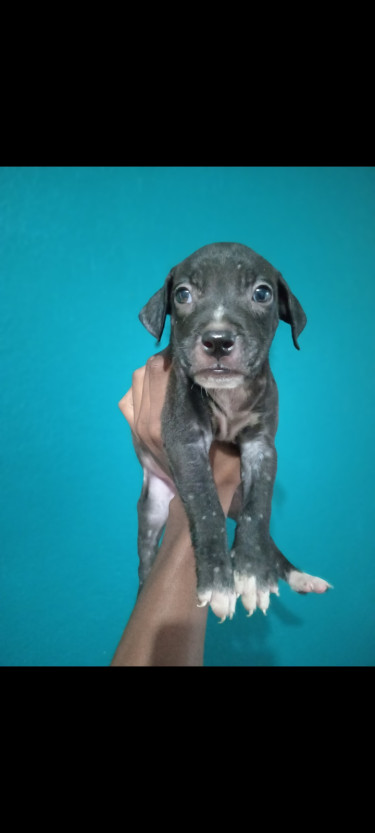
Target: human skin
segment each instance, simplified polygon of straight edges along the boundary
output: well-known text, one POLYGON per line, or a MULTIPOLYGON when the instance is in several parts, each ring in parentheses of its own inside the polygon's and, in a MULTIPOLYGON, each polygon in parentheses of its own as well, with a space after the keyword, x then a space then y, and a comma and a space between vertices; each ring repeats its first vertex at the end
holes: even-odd
MULTIPOLYGON (((170 502, 168 518, 163 539, 150 573, 137 599, 110 666, 202 666, 208 607, 198 607, 194 552, 192 547, 187 517, 178 494, 170 502)), ((132 386, 119 403, 119 407, 133 432, 141 443, 151 452, 160 466, 170 474, 161 438, 161 413, 166 393, 170 369, 170 357, 167 349, 149 359, 145 366, 135 371, 132 378, 132 386)), ((231 444, 214 442, 209 453, 214 479, 224 514, 228 515, 233 496, 240 482, 240 460, 237 448, 231 444)))

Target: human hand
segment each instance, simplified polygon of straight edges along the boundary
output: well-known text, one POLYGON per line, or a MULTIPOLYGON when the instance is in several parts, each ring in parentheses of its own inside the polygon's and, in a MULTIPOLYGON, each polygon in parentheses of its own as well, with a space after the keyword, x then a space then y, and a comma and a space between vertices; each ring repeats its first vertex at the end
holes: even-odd
POLYGON ((132 376, 132 385, 118 404, 128 423, 133 433, 142 447, 150 453, 164 472, 171 476, 166 455, 163 446, 161 435, 161 415, 167 389, 171 365, 169 347, 158 354, 151 356, 145 366, 135 370, 132 376))

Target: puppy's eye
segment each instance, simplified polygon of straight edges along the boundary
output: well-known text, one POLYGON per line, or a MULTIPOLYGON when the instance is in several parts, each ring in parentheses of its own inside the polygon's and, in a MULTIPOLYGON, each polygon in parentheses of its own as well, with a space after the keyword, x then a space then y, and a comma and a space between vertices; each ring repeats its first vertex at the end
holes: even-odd
POLYGON ((265 285, 259 285, 254 291, 252 298, 254 302, 262 303, 266 303, 271 301, 273 296, 272 290, 269 286, 265 285))
POLYGON ((177 303, 182 304, 190 303, 192 302, 192 298, 190 290, 186 287, 182 286, 176 290, 175 294, 175 298, 177 302, 177 303))

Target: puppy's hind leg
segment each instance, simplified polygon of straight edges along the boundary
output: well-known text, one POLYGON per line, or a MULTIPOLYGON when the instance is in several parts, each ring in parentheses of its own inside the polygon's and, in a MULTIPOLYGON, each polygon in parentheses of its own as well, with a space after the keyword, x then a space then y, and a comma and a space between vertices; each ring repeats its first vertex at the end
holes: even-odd
POLYGON ((137 505, 138 513, 138 544, 139 566, 138 570, 139 580, 139 593, 149 573, 158 550, 159 541, 168 516, 170 501, 176 493, 168 483, 144 468, 144 479, 141 494, 137 505))

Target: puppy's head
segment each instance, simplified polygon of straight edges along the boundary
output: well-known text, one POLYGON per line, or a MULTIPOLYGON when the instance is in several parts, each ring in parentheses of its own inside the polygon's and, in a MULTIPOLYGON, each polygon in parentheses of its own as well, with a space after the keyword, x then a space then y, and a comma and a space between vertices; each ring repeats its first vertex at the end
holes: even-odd
POLYGON ((260 371, 267 357, 279 320, 290 324, 294 346, 299 349, 297 339, 306 324, 305 313, 280 273, 265 259, 243 244, 218 243, 203 247, 172 269, 161 288, 154 294, 140 312, 139 318, 149 332, 159 341, 163 331, 167 314, 171 316, 171 344, 173 355, 190 378, 204 388, 236 387, 247 378, 254 378, 260 371))

